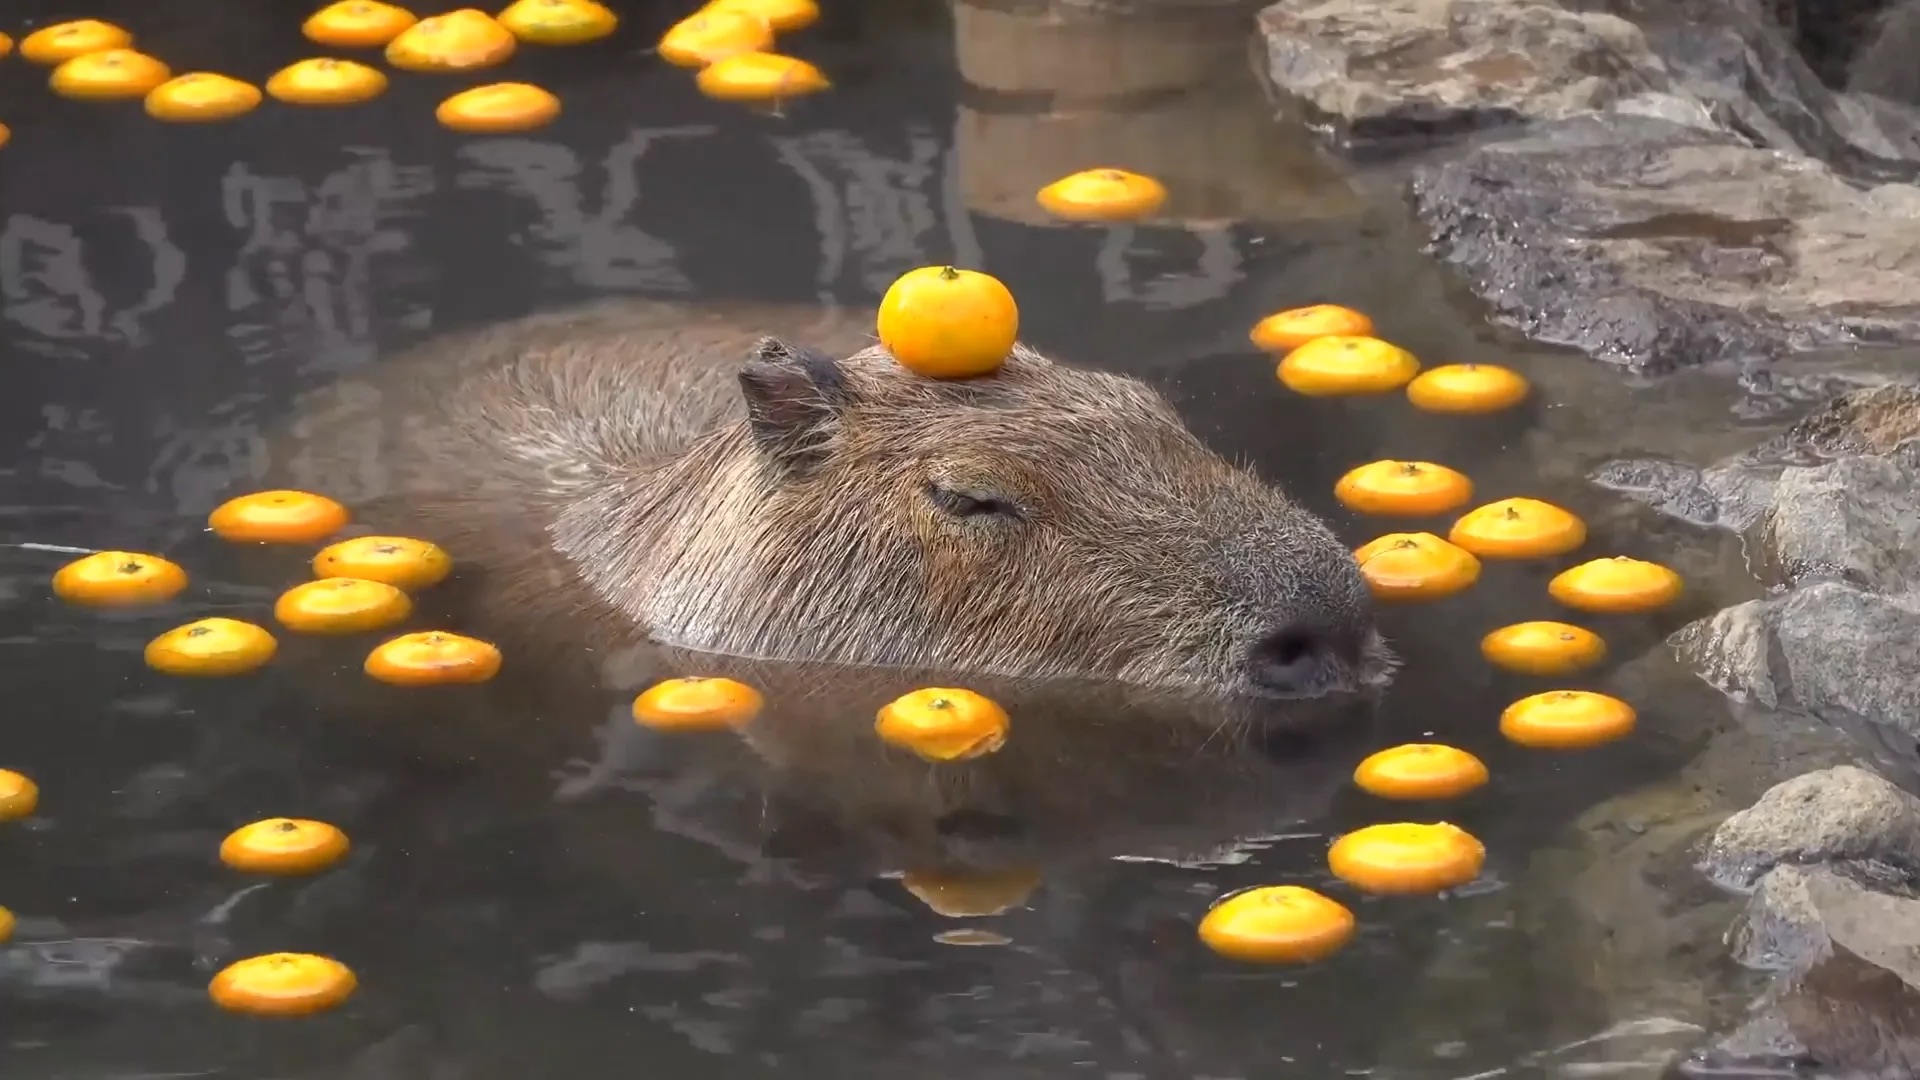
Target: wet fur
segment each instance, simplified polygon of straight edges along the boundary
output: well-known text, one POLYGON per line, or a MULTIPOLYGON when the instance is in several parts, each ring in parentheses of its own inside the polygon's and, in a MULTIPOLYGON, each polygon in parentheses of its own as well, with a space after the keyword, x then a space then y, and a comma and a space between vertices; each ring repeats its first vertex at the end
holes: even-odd
POLYGON ((310 399, 280 462, 288 482, 345 498, 371 527, 422 534, 445 545, 474 577, 467 591, 485 625, 541 623, 540 637, 607 649, 645 637, 680 646, 779 659, 932 668, 1015 676, 1070 677, 1231 694, 1247 690, 1245 650, 1263 631, 1302 618, 1369 639, 1354 683, 1381 682, 1393 662, 1372 631, 1368 596, 1347 549, 1314 515, 1203 447, 1160 396, 1133 379, 1056 364, 1023 347, 991 378, 940 382, 909 374, 870 341, 865 318, 791 308, 724 308, 624 301, 533 318, 441 341, 310 399), (1027 521, 953 519, 926 497, 929 482, 1015 501, 1027 521))

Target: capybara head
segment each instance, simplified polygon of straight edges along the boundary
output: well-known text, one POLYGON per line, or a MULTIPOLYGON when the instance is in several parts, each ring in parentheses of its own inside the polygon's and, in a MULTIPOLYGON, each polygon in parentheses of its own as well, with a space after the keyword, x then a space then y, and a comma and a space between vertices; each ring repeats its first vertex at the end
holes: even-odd
POLYGON ((1383 683, 1395 663, 1373 624, 1369 594, 1350 551, 1315 514, 1203 446, 1161 396, 1134 379, 1057 364, 1020 345, 992 376, 939 381, 912 374, 877 346, 842 360, 766 338, 738 373, 745 415, 694 443, 684 457, 561 520, 558 538, 606 598, 674 644, 752 656, 1041 677, 1085 677, 1238 696, 1305 696, 1383 683))

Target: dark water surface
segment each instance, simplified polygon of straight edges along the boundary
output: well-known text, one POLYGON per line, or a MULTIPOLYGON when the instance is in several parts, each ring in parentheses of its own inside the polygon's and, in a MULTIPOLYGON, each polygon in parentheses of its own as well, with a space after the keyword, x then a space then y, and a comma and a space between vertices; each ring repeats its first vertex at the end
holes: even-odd
MULTIPOLYGON (((625 720, 626 696, 603 703, 624 760, 596 773, 591 739, 543 800, 444 728, 439 759, 396 747, 333 691, 358 682, 363 643, 287 643, 285 659, 257 677, 192 686, 144 670, 139 646, 164 628, 214 611, 265 621, 274 592, 298 578, 298 560, 224 549, 201 534, 206 510, 265 471, 265 435, 286 421, 294 395, 439 333, 601 296, 646 295, 870 305, 903 269, 949 259, 995 272, 1020 296, 1027 340, 1071 360, 1143 374, 1165 388, 1202 434, 1324 509, 1355 544, 1397 525, 1355 520, 1332 504, 1332 481, 1349 466, 1386 455, 1447 461, 1475 476, 1481 499, 1538 494, 1594 518, 1593 553, 1674 556, 1578 481, 1580 462, 1530 434, 1556 409, 1580 411, 1550 376, 1585 361, 1503 346, 1420 257, 1395 204, 1350 187, 1270 112, 1237 62, 1202 106, 1116 146, 1151 156, 1165 132, 1208 133, 1213 150, 1107 163, 1157 171, 1191 202, 1187 227, 1059 228, 1027 223, 1025 168, 1074 142, 1035 127, 1032 99, 962 88, 949 12, 928 3, 827 1, 828 19, 785 46, 820 63, 840 85, 776 118, 701 100, 688 76, 641 52, 687 5, 628 4, 616 38, 581 50, 522 50, 505 75, 544 83, 567 103, 559 123, 523 138, 464 139, 434 126, 431 104, 464 80, 401 76, 375 104, 333 111, 267 106, 239 122, 202 129, 160 125, 129 107, 58 102, 17 58, 0 65, 0 115, 15 131, 0 157, 0 437, 6 449, 0 541, 161 551, 188 566, 197 586, 165 610, 108 616, 58 605, 46 584, 63 555, 2 549, 0 764, 32 774, 45 791, 38 817, 0 829, 0 901, 20 915, 19 934, 0 950, 0 1069, 7 1077, 1026 1077, 1526 1076, 1553 1033, 1582 1028, 1580 972, 1544 987, 1525 960, 1535 945, 1485 897, 1370 900, 1326 879, 1327 838, 1368 821, 1446 816, 1486 840, 1490 862, 1473 895, 1507 890, 1553 833, 1594 801, 1670 770, 1680 754, 1664 722, 1681 697, 1650 695, 1635 739, 1589 754, 1539 755, 1502 744, 1494 720, 1507 701, 1552 686, 1489 671, 1475 644, 1494 625, 1553 614, 1543 583, 1568 561, 1490 567, 1470 595, 1385 616, 1407 666, 1376 729, 1296 748, 1273 780, 1234 789, 1206 759, 1160 761, 1153 821, 1128 798, 1090 793, 1084 858, 1049 865, 1029 902, 998 917, 954 921, 926 909, 889 876, 796 867, 739 818, 743 799, 625 720), (1261 313, 1327 299, 1373 312, 1382 332, 1428 360, 1499 359, 1541 378, 1538 400, 1496 420, 1421 417, 1400 400, 1313 403, 1284 392, 1243 334, 1261 313), (1356 908, 1363 930, 1345 953, 1312 969, 1248 969, 1208 955, 1190 929, 1214 895, 1249 884, 1321 885, 1356 908), (284 949, 330 953, 357 969, 362 990, 338 1013, 294 1023, 251 1022, 216 1013, 203 991, 212 971, 240 956, 284 949), (1456 806, 1397 808, 1353 791, 1345 776, 1366 751, 1428 736, 1481 753, 1497 781, 1456 806), (354 857, 323 876, 262 884, 237 878, 213 857, 230 828, 267 815, 318 816, 355 837, 354 857), (1443 947, 1454 986, 1448 1015, 1407 1011, 1443 947), (962 925, 995 931, 1009 943, 968 949, 935 938, 962 925), (1379 1068, 1384 1046, 1430 1044, 1395 1070, 1379 1068)), ((179 71, 205 67, 256 79, 303 55, 299 4, 118 4, 45 13, 115 18, 179 71)), ((1596 623, 1625 662, 1715 597, 1709 577, 1681 612, 1596 623)), ((1581 426, 1633 449, 1623 417, 1595 414, 1581 426)), ((1068 753, 1053 763, 1062 792, 1087 782, 1068 753)), ((1673 391, 1648 388, 1644 408, 1665 416, 1673 391)), ((1092 58, 1059 67, 1084 93, 1092 58)))

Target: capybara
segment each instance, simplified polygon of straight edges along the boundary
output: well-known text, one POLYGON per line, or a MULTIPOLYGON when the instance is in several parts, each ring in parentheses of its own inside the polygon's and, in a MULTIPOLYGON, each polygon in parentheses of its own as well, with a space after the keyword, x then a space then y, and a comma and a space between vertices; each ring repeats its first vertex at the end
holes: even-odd
MULTIPOLYGON (((1113 855, 1182 859, 1321 817, 1369 738, 1369 694, 1392 670, 1351 552, 1309 511, 1203 447, 1158 395, 1134 380, 1053 363, 1022 348, 998 375, 952 383, 912 376, 872 344, 869 314, 620 301, 443 338, 312 396, 261 481, 323 492, 350 504, 361 527, 434 539, 455 557, 454 578, 419 594, 423 620, 500 641, 507 663, 495 684, 407 691, 348 676, 325 684, 330 712, 340 692, 404 710, 363 725, 403 740, 433 762, 481 762, 487 799, 512 798, 542 822, 553 857, 633 901, 636 923, 685 947, 800 963, 836 923, 813 910, 880 870, 912 875, 903 883, 871 881, 874 894, 924 917, 929 880, 946 883, 939 906, 988 910, 1019 901, 1047 909, 1048 949, 1085 950, 1100 977, 1123 959, 1108 920, 1173 916, 1185 944, 1200 900, 1113 855), (932 765, 874 737, 874 712, 894 695, 927 684, 963 685, 997 699, 1014 718, 1005 747, 975 760, 932 765), (633 722, 631 696, 657 677, 731 675, 762 691, 765 710, 737 732, 666 736, 633 722), (745 935, 748 926, 788 929, 780 942, 745 935)), ((433 911, 454 867, 488 861, 489 844, 431 855, 442 834, 433 800, 397 799, 392 876, 423 895, 403 902, 433 911)), ((931 965, 901 1002, 976 976, 931 965)), ((886 1016, 879 1053, 921 1019, 886 1016)), ((354 662, 362 648, 288 641, 354 662)))
POLYGON ((867 319, 849 313, 624 301, 534 317, 438 341, 309 401, 275 478, 348 501, 363 524, 441 542, 464 569, 484 634, 539 619, 542 639, 606 650, 637 639, 742 656, 1045 678, 1079 678, 1245 699, 1297 697, 1380 685, 1395 663, 1373 624, 1368 594, 1349 550, 1311 511, 1204 447, 1158 394, 1134 379, 1056 363, 1020 346, 993 376, 942 382, 909 373, 872 342, 867 319))

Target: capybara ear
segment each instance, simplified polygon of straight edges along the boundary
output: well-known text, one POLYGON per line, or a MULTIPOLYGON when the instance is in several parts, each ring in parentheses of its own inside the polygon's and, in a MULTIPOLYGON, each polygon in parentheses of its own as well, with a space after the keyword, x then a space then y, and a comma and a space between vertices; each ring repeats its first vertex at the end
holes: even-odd
POLYGON ((838 417, 850 397, 845 378, 837 362, 824 354, 768 337, 759 341, 738 375, 752 432, 762 451, 784 467, 802 472, 823 457, 837 428, 838 417))

